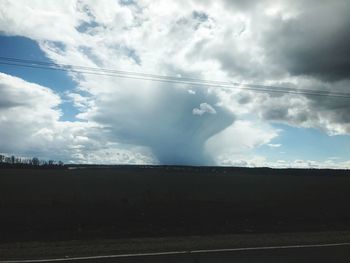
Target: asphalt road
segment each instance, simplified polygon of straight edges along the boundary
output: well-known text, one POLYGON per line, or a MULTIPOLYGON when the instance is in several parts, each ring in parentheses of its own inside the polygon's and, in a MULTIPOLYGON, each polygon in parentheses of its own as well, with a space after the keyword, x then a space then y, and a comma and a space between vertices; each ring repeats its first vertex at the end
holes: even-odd
POLYGON ((104 258, 80 258, 69 260, 70 259, 47 261, 41 260, 36 262, 54 262, 75 263, 159 263, 215 263, 224 263, 228 262, 241 263, 247 263, 264 262, 273 263, 277 262, 290 263, 308 263, 313 262, 342 263, 342 262, 346 263, 350 262, 350 244, 342 245, 318 247, 292 247, 267 249, 252 249, 227 251, 205 252, 185 253, 157 255, 132 256, 104 258))

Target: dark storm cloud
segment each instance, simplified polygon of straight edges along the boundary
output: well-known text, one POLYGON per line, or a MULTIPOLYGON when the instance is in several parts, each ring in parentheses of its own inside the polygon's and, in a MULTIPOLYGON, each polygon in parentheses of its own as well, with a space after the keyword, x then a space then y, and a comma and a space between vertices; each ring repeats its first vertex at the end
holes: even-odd
POLYGON ((203 89, 196 89, 196 94, 189 94, 186 89, 174 86, 170 87, 167 85, 155 85, 148 90, 151 93, 157 92, 156 98, 151 101, 147 102, 131 98, 128 101, 128 107, 120 107, 116 110, 113 106, 117 104, 122 105, 126 103, 125 96, 122 101, 119 97, 112 96, 101 101, 103 106, 95 117, 95 120, 110 127, 109 132, 111 139, 126 143, 149 146, 161 164, 189 164, 194 165, 207 164, 214 164, 213 160, 204 153, 204 145, 207 139, 232 124, 235 116, 223 109, 215 106, 217 99, 214 95, 210 95, 203 89), (193 114, 193 109, 199 107, 203 102, 215 108, 215 112, 211 111, 204 112, 200 115, 193 114), (110 112, 109 109, 115 109, 110 112))
MULTIPOLYGON (((282 122, 297 126, 317 128, 331 134, 350 134, 350 104, 348 98, 322 96, 300 95, 284 94, 286 95, 275 97, 269 96, 268 98, 260 97, 257 102, 259 106, 257 108, 258 114, 262 119, 277 122, 282 122)), ((295 88, 308 89, 312 89, 344 91, 349 89, 350 85, 350 81, 344 81, 330 82, 326 83, 314 79, 310 80, 300 80, 298 84, 295 84, 295 88)))
POLYGON ((273 120, 282 120, 287 118, 288 113, 288 109, 286 108, 282 108, 279 106, 277 107, 272 107, 266 108, 263 112, 262 116, 264 119, 273 120))
POLYGON ((267 57, 271 59, 272 63, 280 66, 286 69, 291 75, 310 75, 328 81, 335 81, 350 78, 350 1, 326 1, 313 2, 313 6, 306 2, 305 5, 300 7, 300 13, 295 17, 287 19, 283 19, 280 17, 269 22, 269 29, 264 32, 264 46, 267 52, 267 57))
POLYGON ((258 77, 261 73, 259 67, 253 67, 254 63, 254 59, 246 55, 248 54, 238 52, 234 50, 230 50, 229 48, 221 50, 218 46, 214 52, 213 51, 213 56, 219 61, 222 69, 228 72, 229 75, 233 77, 244 77, 250 79, 258 77))
MULTIPOLYGON (((350 1, 289 1, 262 1, 258 3, 253 0, 240 5, 240 1, 224 1, 231 13, 235 15, 235 10, 243 10, 247 20, 243 19, 242 23, 248 34, 233 33, 228 30, 221 42, 212 45, 205 43, 195 51, 201 52, 202 56, 214 58, 219 62, 221 67, 230 76, 237 79, 256 82, 272 81, 275 86, 297 89, 305 89, 350 93, 350 1), (283 78, 296 77, 290 82, 283 78), (270 14, 265 10, 271 10, 276 13, 270 14)), ((268 95, 249 95, 248 101, 254 100, 256 111, 262 119, 277 122, 282 122, 298 126, 319 128, 331 134, 337 134, 350 133, 350 104, 348 99, 317 96, 268 95)), ((238 32, 241 25, 236 23, 235 27, 238 32)))

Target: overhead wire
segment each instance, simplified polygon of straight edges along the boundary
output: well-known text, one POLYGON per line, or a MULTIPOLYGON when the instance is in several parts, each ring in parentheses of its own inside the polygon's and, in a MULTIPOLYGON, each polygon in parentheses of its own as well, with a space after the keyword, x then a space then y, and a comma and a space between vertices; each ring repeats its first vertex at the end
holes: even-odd
POLYGON ((135 72, 112 69, 91 67, 57 63, 23 59, 10 57, 0 57, 0 64, 5 65, 48 70, 56 70, 80 74, 89 74, 130 79, 154 81, 178 84, 196 85, 200 86, 213 87, 225 89, 233 89, 248 90, 256 92, 273 93, 298 94, 302 95, 319 96, 343 98, 350 99, 350 93, 345 93, 328 91, 311 89, 301 89, 263 85, 233 82, 210 80, 204 79, 178 76, 180 77, 158 75, 140 72, 135 72))

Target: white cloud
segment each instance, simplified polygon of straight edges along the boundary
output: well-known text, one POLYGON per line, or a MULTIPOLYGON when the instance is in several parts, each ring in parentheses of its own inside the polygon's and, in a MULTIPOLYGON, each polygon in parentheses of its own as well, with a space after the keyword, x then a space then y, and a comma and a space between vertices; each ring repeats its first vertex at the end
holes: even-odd
POLYGON ((60 121, 61 112, 58 108, 61 102, 60 97, 48 88, 32 83, 27 82, 19 78, 0 73, 0 128, 0 148, 3 153, 12 154, 17 154, 23 156, 37 156, 48 159, 52 159, 75 162, 86 163, 94 162, 101 163, 148 163, 156 161, 150 152, 146 148, 138 147, 129 147, 125 149, 125 145, 119 144, 109 144, 105 139, 100 137, 103 132, 102 127, 95 123, 74 121, 76 122, 60 121))
POLYGON ((194 108, 192 111, 193 115, 200 115, 200 116, 206 113, 211 114, 216 114, 216 111, 210 104, 206 103, 201 103, 199 107, 200 108, 194 108))
MULTIPOLYGON (((296 60, 285 61, 284 50, 292 54, 300 54, 304 49, 296 44, 315 45, 315 50, 325 50, 321 42, 310 41, 311 32, 300 32, 302 27, 292 27, 299 21, 307 21, 310 5, 299 1, 194 1, 140 1, 132 5, 123 5, 114 0, 92 1, 63 0, 59 1, 10 1, 2 0, 0 6, 0 31, 8 35, 21 35, 39 42, 41 48, 49 58, 58 63, 118 69, 167 75, 211 79, 228 79, 234 82, 255 83, 296 88, 348 91, 349 80, 326 81, 316 75, 325 68, 315 68, 313 63, 307 65, 305 72, 295 72, 294 66, 299 65, 296 60), (277 20, 278 24, 279 39, 274 33, 277 20), (300 39, 295 44, 291 39, 300 39)), ((188 85, 184 86, 85 74, 69 73, 77 83, 77 89, 67 95, 80 112, 78 117, 85 122, 61 122, 59 107, 61 99, 49 89, 35 87, 27 83, 21 84, 32 87, 25 91, 6 91, 7 96, 0 96, 0 102, 3 119, 11 117, 15 109, 23 115, 17 121, 7 124, 12 134, 21 133, 21 126, 28 126, 28 132, 38 139, 24 140, 23 149, 32 141, 38 149, 45 144, 49 145, 71 144, 77 160, 98 160, 97 154, 105 155, 105 144, 113 149, 109 156, 115 156, 122 144, 133 153, 143 146, 153 153, 160 162, 172 160, 182 162, 187 158, 191 162, 202 163, 210 161, 209 155, 219 163, 228 162, 238 155, 250 156, 254 150, 261 145, 270 143, 279 133, 268 124, 272 122, 285 123, 298 127, 317 128, 331 134, 350 134, 349 104, 347 100, 295 95, 280 96, 241 90, 225 90, 188 85), (28 105, 8 107, 17 101, 28 105), (33 111, 30 116, 23 112, 33 111)), ((346 33, 347 18, 334 13, 333 22, 324 30, 314 31, 321 37, 332 28, 346 33)), ((336 11, 340 6, 323 1, 319 10, 328 15, 327 6, 336 11)), ((323 17, 315 16, 315 23, 305 29, 314 29, 323 17)), ((333 73, 337 78, 347 76, 341 70, 333 73)), ((65 156, 73 155, 71 149, 67 149, 65 156)), ((332 62, 339 68, 341 59, 332 62)), ((340 46, 345 53, 348 46, 340 46)), ((19 79, 13 86, 19 86, 19 79)))
MULTIPOLYGON (((94 100, 86 96, 82 96, 81 94, 72 92, 68 92, 66 95, 76 108, 83 112, 90 109, 94 107, 94 100)), ((78 116, 79 118, 79 115, 78 116)))
POLYGON ((197 93, 193 90, 189 89, 188 92, 189 94, 194 95, 197 93))
MULTIPOLYGON (((242 159, 242 155, 250 156, 252 150, 262 145, 267 144, 273 139, 278 136, 278 130, 274 129, 267 125, 262 123, 255 123, 251 121, 244 121, 240 120, 235 122, 235 123, 218 134, 209 139, 206 144, 206 151, 212 155, 215 159, 217 163, 222 165, 230 163, 234 163, 238 160, 242 159)), ((246 158, 245 161, 249 161, 246 158)))
POLYGON ((271 143, 267 144, 268 147, 273 148, 277 148, 281 147, 281 144, 274 144, 271 143))
POLYGON ((112 144, 108 143, 102 147, 87 151, 83 149, 78 150, 73 153, 73 158, 74 158, 72 162, 88 164, 157 164, 158 162, 156 158, 147 148, 143 147, 132 147, 120 144, 112 144))
POLYGON ((55 131, 47 129, 47 127, 53 128, 61 116, 61 111, 55 108, 61 103, 60 97, 55 94, 50 90, 44 87, 31 83, 26 82, 18 78, 0 73, 0 90, 1 94, 0 105, 0 135, 0 148, 5 152, 13 152, 25 150, 33 151, 41 145, 52 139, 52 133, 55 131))
POLYGON ((307 160, 287 160, 279 159, 281 160, 272 161, 267 158, 263 156, 255 155, 236 155, 229 158, 220 158, 220 165, 225 166, 253 167, 260 167, 283 168, 293 168, 316 169, 350 169, 350 161, 341 161, 327 160, 323 161, 307 160))

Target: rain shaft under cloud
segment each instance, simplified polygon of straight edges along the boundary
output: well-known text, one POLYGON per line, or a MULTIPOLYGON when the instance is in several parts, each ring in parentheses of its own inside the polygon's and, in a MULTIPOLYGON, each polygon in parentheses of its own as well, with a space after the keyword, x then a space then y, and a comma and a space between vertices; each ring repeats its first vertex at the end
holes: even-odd
MULTIPOLYGON (((126 144, 148 146, 161 164, 180 164, 197 165, 206 164, 211 165, 215 164, 211 156, 205 153, 204 149, 205 143, 210 137, 221 131, 233 123, 234 119, 234 115, 222 107, 216 106, 217 98, 214 93, 210 93, 201 88, 196 89, 196 94, 190 94, 187 89, 181 86, 169 86, 169 84, 152 83, 152 85, 143 85, 141 94, 135 93, 127 97, 114 94, 103 95, 97 103, 99 110, 91 115, 93 120, 105 126, 108 132, 109 139, 119 141, 126 144), (207 105, 213 110, 215 106, 215 111, 203 112, 201 115, 193 114, 193 110, 201 105, 207 105), (149 94, 147 97, 143 94, 149 94)), ((144 83, 137 81, 124 81, 124 83, 134 87, 144 83)))

